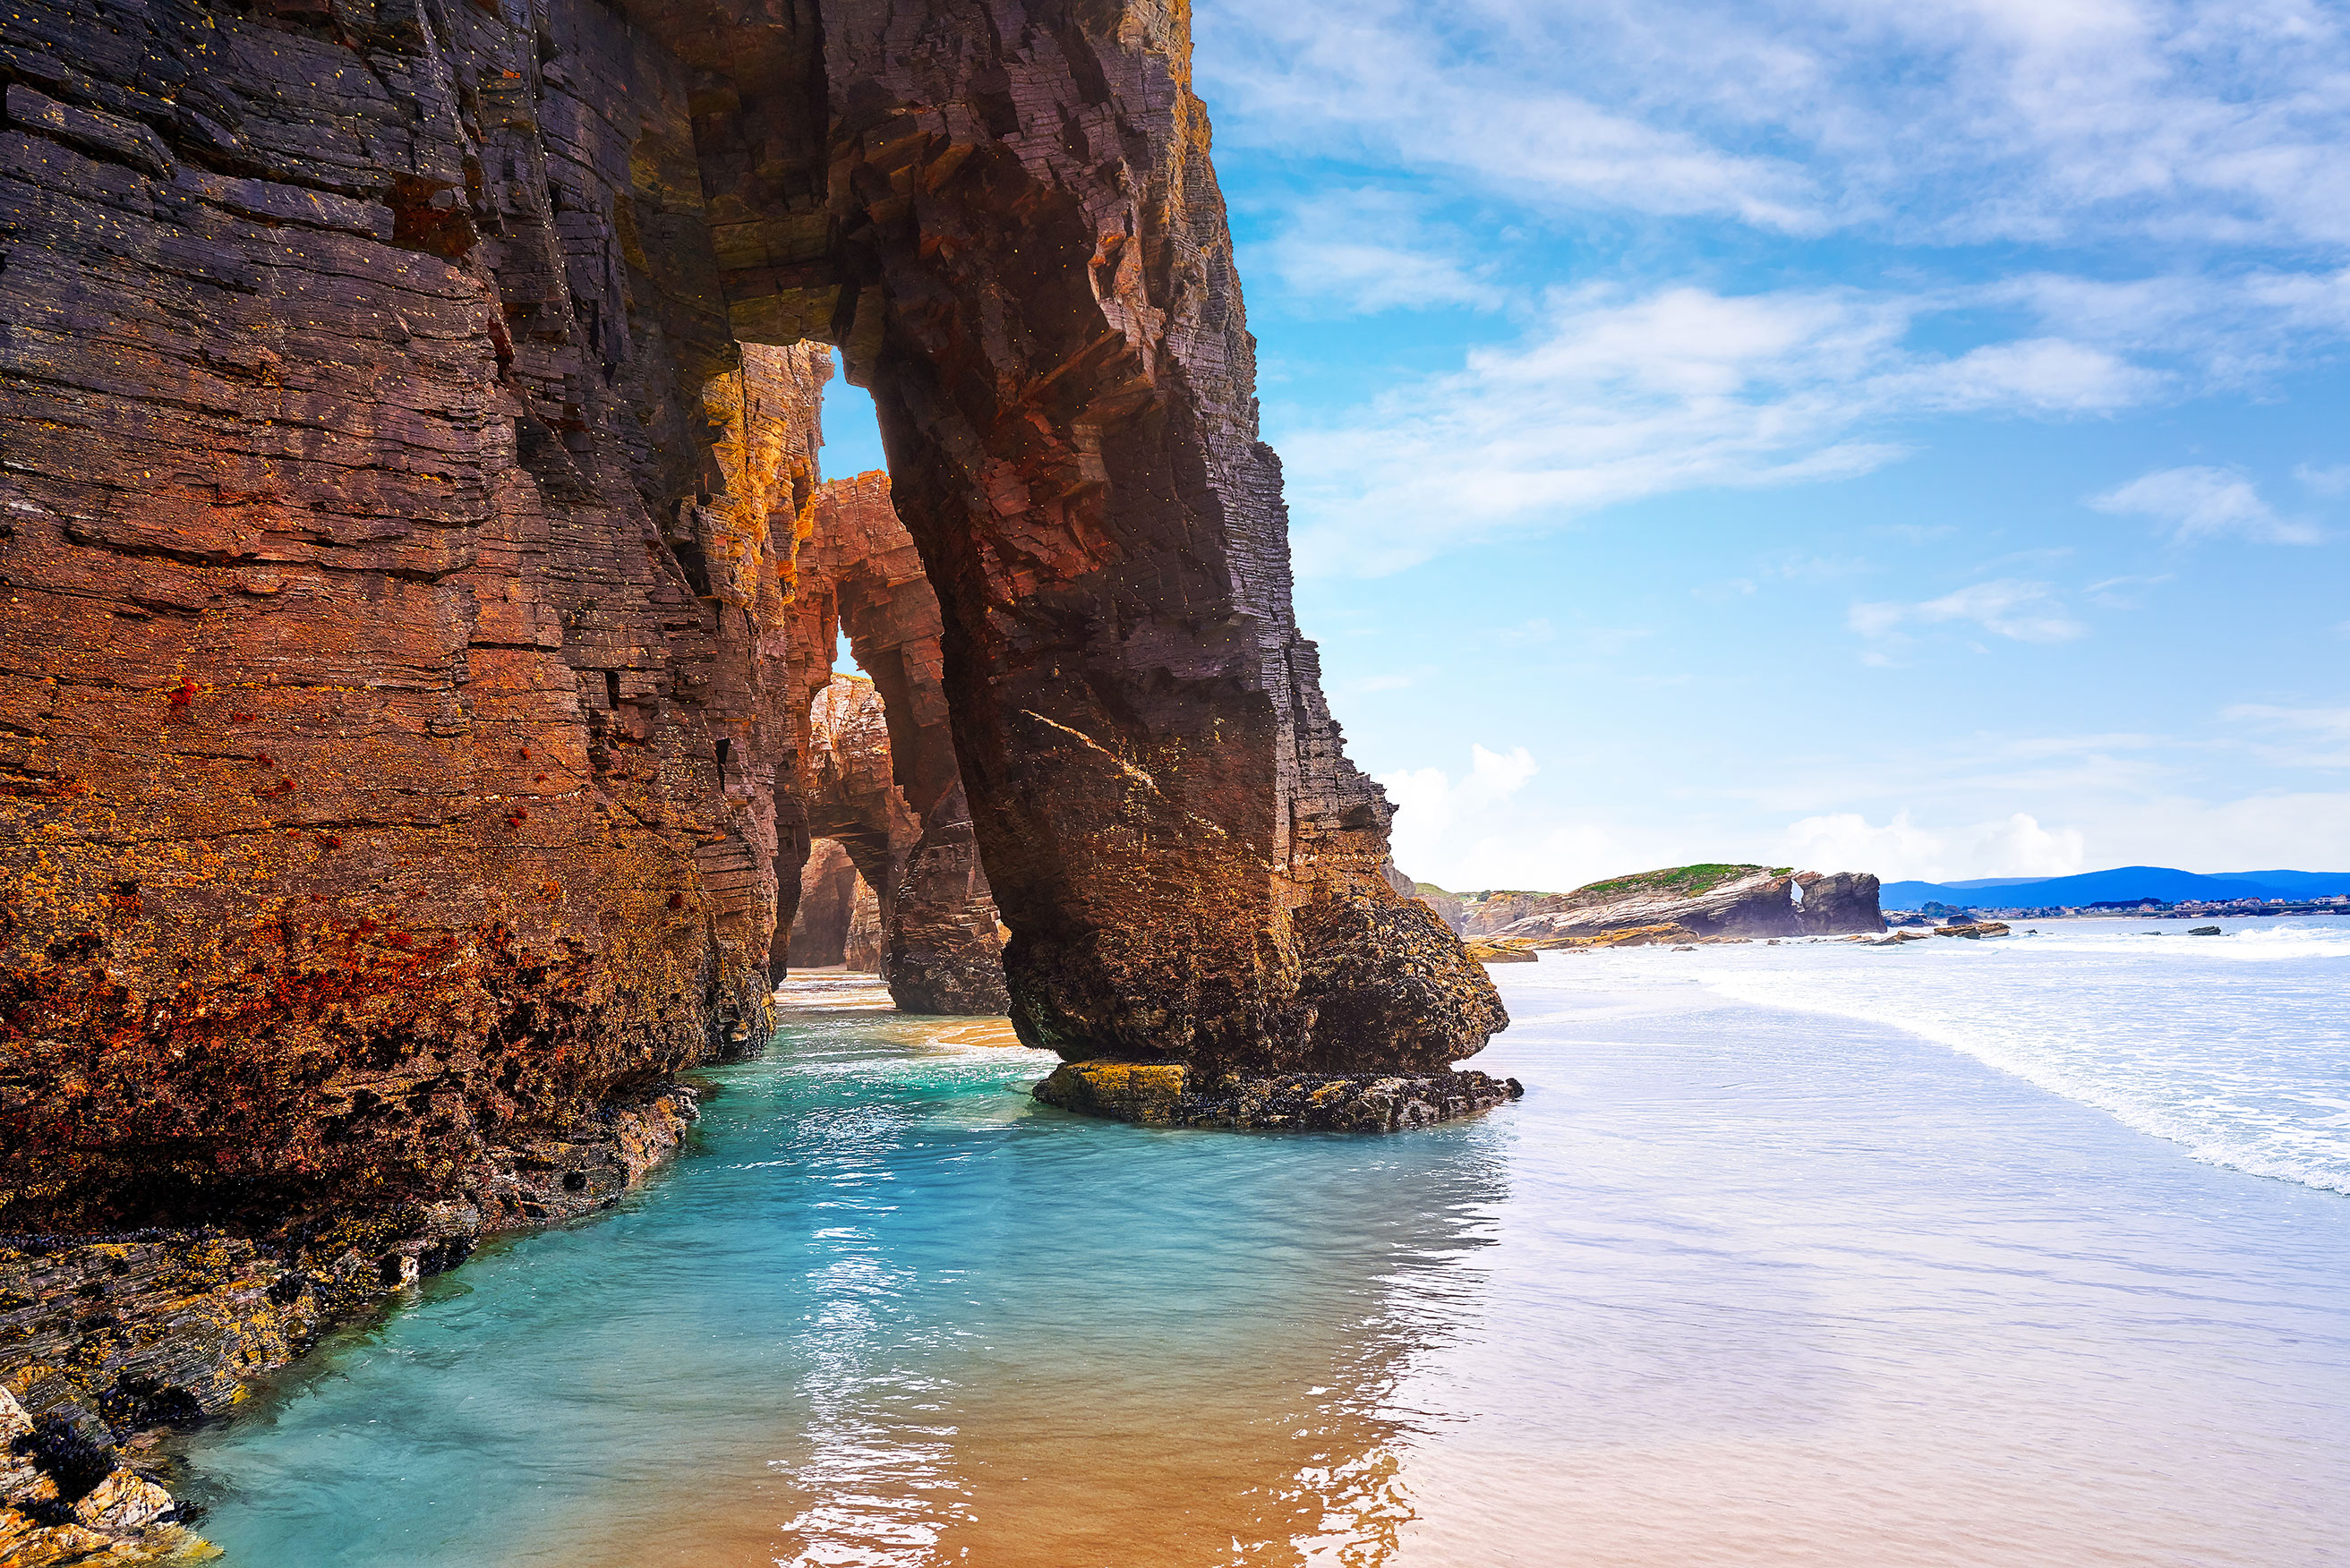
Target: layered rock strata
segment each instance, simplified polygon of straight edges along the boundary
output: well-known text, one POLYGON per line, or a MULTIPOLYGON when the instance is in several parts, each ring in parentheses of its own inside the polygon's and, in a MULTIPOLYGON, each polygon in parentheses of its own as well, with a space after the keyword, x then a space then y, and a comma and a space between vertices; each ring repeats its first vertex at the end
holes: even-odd
POLYGON ((1469 930, 1492 941, 1531 944, 1586 942, 1615 932, 1669 927, 1679 933, 1671 940, 1785 937, 1801 934, 1846 934, 1884 929, 1877 907, 1877 878, 1866 874, 1839 873, 1830 877, 1751 866, 1704 865, 1669 868, 1597 883, 1566 895, 1509 894, 1490 896, 1470 919, 1469 930))
POLYGON ((860 669, 868 672, 880 728, 860 732, 856 741, 871 750, 915 826, 911 838, 894 837, 886 856, 869 848, 858 868, 883 901, 888 949, 880 968, 900 1008, 920 1012, 1001 1014, 1010 1008, 1003 977, 998 913, 980 858, 953 740, 943 681, 942 621, 919 552, 894 508, 886 474, 872 472, 820 486, 810 535, 801 544, 796 603, 802 640, 828 649, 845 635, 860 669))
POLYGON ((879 407, 901 517, 939 612, 939 677, 964 800, 920 813, 940 907, 951 904, 963 818, 1012 940, 1003 963, 1022 1037, 1075 1057, 1132 1054, 1227 1073, 1441 1072, 1504 1022, 1492 987, 1433 915, 1382 881, 1389 807, 1344 754, 1292 611, 1278 464, 1256 438, 1253 366, 1180 6, 796 3, 740 15, 683 0, 208 6, 35 0, 1 16, 0 230, 12 308, 0 349, 0 1225, 59 1232, 223 1226, 263 1241, 294 1219, 487 1201, 505 1178, 500 1150, 539 1147, 685 1066, 757 1050, 807 826, 798 792, 807 706, 832 655, 794 640, 798 544, 816 531, 816 403, 832 341, 879 407))
MULTIPOLYGON (((1136 4, 1045 13, 1004 2, 952 20, 915 8, 826 7, 822 53, 829 99, 823 202, 804 223, 771 212, 775 176, 748 158, 704 167, 714 202, 760 219, 721 248, 737 324, 828 312, 842 330, 850 374, 871 386, 890 458, 893 498, 941 601, 946 694, 979 852, 1011 937, 1003 965, 1021 1036, 1073 1058, 1118 1054, 1280 1071, 1319 1067, 1434 1070, 1477 1049, 1503 1019, 1489 983, 1438 921, 1380 882, 1389 809, 1376 786, 1346 760, 1292 608, 1278 462, 1256 437, 1253 365, 1201 106, 1189 88, 1188 12, 1136 4), (1409 972, 1412 985, 1355 983, 1409 972)), ((739 145, 773 148, 784 133, 745 95, 739 145)))
POLYGON ((1827 935, 1875 933, 1887 928, 1880 906, 1880 880, 1874 874, 1844 872, 1825 875, 1805 871, 1795 878, 1801 902, 1797 910, 1798 925, 1807 933, 1827 935))
POLYGON ((1475 1050, 1503 1015, 1456 942, 1379 880, 1388 807, 1344 755, 1291 610, 1277 465, 1255 437, 1252 359, 1180 13, 1116 5, 1045 23, 1016 8, 802 6, 746 21, 686 5, 453 6, 406 0, 369 13, 216 13, 178 3, 120 15, 63 0, 11 11, 0 223, 16 311, 5 353, 5 1218, 16 1223, 198 1218, 452 1189, 502 1128, 558 1123, 616 1086, 755 1046, 764 1032, 795 704, 776 699, 807 663, 781 628, 813 494, 813 405, 828 337, 878 398, 903 517, 941 609, 941 673, 977 843, 1014 940, 1005 963, 1024 1035, 1076 1057, 1113 1051, 1267 1069, 1436 1066, 1475 1050))
POLYGON ((491 1147, 573 1120, 623 1087, 756 1048, 766 1032, 777 731, 767 710, 763 638, 778 621, 789 561, 767 518, 812 494, 821 348, 741 350, 727 331, 692 149, 690 71, 609 10, 577 5, 530 15, 399 5, 349 27, 169 5, 120 15, 73 4, 17 7, 4 24, 12 105, 0 141, 0 234, 15 308, 0 357, 0 556, 8 665, 0 681, 0 1222, 21 1227, 230 1220, 473 1192, 491 1147))
POLYGON ((1293 1074, 1267 1076, 1216 1075, 1180 1064, 1096 1059, 1062 1065, 1033 1089, 1035 1099, 1061 1109, 1150 1127, 1300 1131, 1388 1132, 1407 1130, 1482 1113, 1523 1096, 1519 1081, 1460 1070, 1417 1075, 1293 1074))

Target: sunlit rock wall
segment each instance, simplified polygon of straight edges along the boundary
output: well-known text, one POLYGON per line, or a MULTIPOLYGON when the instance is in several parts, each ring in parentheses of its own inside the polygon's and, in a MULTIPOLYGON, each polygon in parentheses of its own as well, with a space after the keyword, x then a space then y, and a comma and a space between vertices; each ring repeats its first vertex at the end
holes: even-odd
POLYGON ((767 525, 810 493, 821 348, 738 351, 727 328, 694 151, 691 71, 603 7, 395 4, 273 17, 173 3, 125 9, 35 2, 0 18, 9 82, 0 146, 0 229, 9 306, 0 345, 0 1227, 195 1217, 462 1188, 493 1145, 583 1115, 618 1085, 755 1046, 766 1032, 765 969, 774 909, 774 777, 788 738, 763 718, 763 637, 778 612, 789 547, 767 525))

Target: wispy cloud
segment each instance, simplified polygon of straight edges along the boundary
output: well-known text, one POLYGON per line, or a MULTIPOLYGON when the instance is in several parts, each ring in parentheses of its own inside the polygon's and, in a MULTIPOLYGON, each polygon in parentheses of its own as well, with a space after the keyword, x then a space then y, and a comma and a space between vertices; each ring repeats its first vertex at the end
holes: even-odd
POLYGON ((1472 261, 1464 237, 1427 218, 1425 201, 1401 192, 1369 188, 1327 190, 1291 207, 1272 241, 1241 259, 1251 277, 1269 272, 1288 292, 1302 315, 1352 315, 1454 307, 1491 310, 1506 304, 1507 293, 1490 279, 1490 266, 1472 261))
POLYGON ((2281 517, 2261 497, 2253 482, 2240 473, 2216 467, 2190 466, 2158 471, 2089 499, 2087 505, 2108 514, 2146 516, 2161 524, 2179 542, 2231 535, 2265 543, 2312 545, 2322 541, 2320 530, 2306 522, 2281 517))
POLYGON ((1969 622, 1996 635, 2024 642, 2056 643, 2086 636, 2089 628, 2065 612, 2047 583, 2011 578, 1983 582, 1930 600, 1916 603, 1885 602, 1854 604, 1848 613, 1847 625, 1864 637, 1882 639, 1910 625, 1969 622))
POLYGON ((1955 408, 2053 416, 2104 411, 2151 391, 2153 380, 2096 353, 2058 353, 2044 340, 1944 358, 1911 347, 1908 335, 1928 301, 1845 290, 1794 290, 1737 296, 1682 286, 1639 294, 1592 286, 1554 292, 1534 327, 1516 343, 1471 348, 1461 369, 1401 385, 1336 421, 1282 431, 1302 569, 1378 575, 1508 529, 1550 525, 1601 506, 1695 487, 1773 485, 1858 475, 1905 454, 1906 445, 1872 431, 1891 421, 1955 408))
POLYGON ((1535 204, 1725 217, 1769 231, 1858 228, 1908 239, 2043 242, 2131 234, 2192 244, 2350 242, 2350 102, 2340 89, 2350 58, 2340 14, 2305 0, 1927 0, 1896 8, 1846 0, 1790 0, 1764 6, 1701 0, 1659 5, 1416 6, 1402 0, 1287 0, 1278 6, 1211 0, 1200 8, 1204 69, 1227 133, 1272 145, 1348 143, 1388 162, 1461 176, 1535 204))
POLYGON ((1527 747, 1520 746, 1503 753, 1474 744, 1468 773, 1457 778, 1436 767, 1395 772, 1377 776, 1397 809, 1391 843, 1398 864, 1427 877, 1433 867, 1456 865, 1455 840, 1464 830, 1473 830, 1482 815, 1518 792, 1541 771, 1527 747))
POLYGON ((2174 580, 2173 573, 2147 576, 2124 576, 2108 578, 2089 584, 2085 590, 2095 603, 2103 607, 2126 610, 2139 608, 2144 602, 2143 589, 2158 587, 2174 580))
POLYGON ((1214 5, 1199 19, 1209 84, 1232 134, 1275 145, 1353 146, 1383 162, 1472 179, 1522 202, 1575 208, 1613 207, 1668 214, 1718 214, 1775 230, 1815 230, 1825 223, 1820 196, 1802 167, 1782 156, 1725 150, 1699 134, 1654 122, 1633 107, 1611 108, 1559 86, 1554 69, 1561 43, 1531 17, 1457 10, 1440 15, 1399 1, 1341 5, 1335 0, 1303 0, 1296 4, 1214 5))
POLYGON ((2263 759, 2272 764, 2291 767, 2350 768, 2350 707, 2292 707, 2264 704, 2237 704, 2223 710, 2221 718, 2248 726, 2271 738, 2271 742, 2260 748, 2263 759))

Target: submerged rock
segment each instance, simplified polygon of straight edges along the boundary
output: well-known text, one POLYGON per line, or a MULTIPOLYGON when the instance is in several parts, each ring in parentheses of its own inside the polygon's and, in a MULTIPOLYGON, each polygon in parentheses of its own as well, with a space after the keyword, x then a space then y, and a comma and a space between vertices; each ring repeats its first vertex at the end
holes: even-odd
POLYGON ((1416 1075, 1298 1073, 1268 1077, 1217 1076, 1176 1064, 1097 1060, 1064 1064, 1032 1091, 1036 1100, 1060 1109, 1145 1126, 1304 1131, 1382 1132, 1402 1130, 1473 1116, 1523 1096, 1523 1089, 1516 1079, 1498 1079, 1478 1071, 1445 1071, 1416 1075))

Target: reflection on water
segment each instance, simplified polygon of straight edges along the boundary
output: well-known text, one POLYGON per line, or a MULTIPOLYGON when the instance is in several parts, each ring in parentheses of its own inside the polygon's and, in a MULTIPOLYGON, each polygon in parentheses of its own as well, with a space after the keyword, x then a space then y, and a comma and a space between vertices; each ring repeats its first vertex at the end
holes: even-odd
MULTIPOLYGON (((208 1532, 244 1568, 703 1568, 714 1564, 1173 1568, 1313 1563, 1367 1568, 2073 1568, 2085 1563, 2291 1568, 2338 1562, 2350 1501, 2350 1199, 2216 1167, 1944 1047, 1874 1024, 1721 999, 1668 954, 1634 951, 1496 971, 1517 1022, 1482 1063, 1527 1083, 1527 1098, 1484 1121, 1383 1139, 1151 1131, 1063 1116, 1024 1094, 1051 1063, 986 1025, 879 1012, 869 980, 813 981, 768 1061, 717 1071, 698 1149, 608 1216, 494 1248, 370 1331, 354 1333, 187 1451, 208 1532)), ((2238 963, 2210 1001, 2232 1018, 2278 1007, 2267 966, 2238 963)), ((1847 960, 1825 949, 1774 948, 1751 958, 1825 983, 1847 960)))
POLYGON ((1447 1330, 1423 1297, 1399 1311, 1399 1281, 1445 1272, 1486 1239, 1504 1187, 1497 1127, 1471 1125, 1399 1139, 1286 1138, 1147 1130, 1067 1117, 1024 1095, 1053 1059, 1018 1047, 1001 1021, 909 1020, 871 1011, 871 982, 827 975, 804 988, 766 1061, 718 1071, 697 1152, 613 1216, 513 1243, 428 1289, 423 1303, 342 1344, 253 1416, 196 1443, 192 1460, 214 1510, 205 1529, 240 1563, 917 1564, 1133 1565, 1386 1562, 1405 1516, 1384 1405, 1401 1360, 1447 1330))

